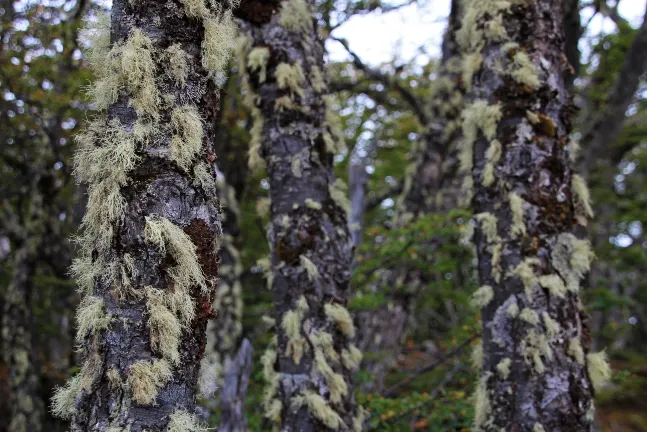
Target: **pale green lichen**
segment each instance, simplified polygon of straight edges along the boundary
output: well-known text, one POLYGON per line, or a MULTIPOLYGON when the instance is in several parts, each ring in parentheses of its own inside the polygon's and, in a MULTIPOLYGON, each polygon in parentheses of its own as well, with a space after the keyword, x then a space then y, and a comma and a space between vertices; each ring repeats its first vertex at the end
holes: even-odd
POLYGON ((202 45, 202 64, 211 76, 224 72, 230 57, 232 51, 236 45, 237 27, 232 17, 231 11, 227 11, 219 16, 211 16, 204 20, 204 37, 202 45))
POLYGON ((526 297, 529 302, 533 300, 534 293, 538 285, 538 279, 533 269, 533 266, 541 264, 540 259, 533 257, 528 257, 521 262, 518 266, 508 272, 507 277, 511 277, 515 276, 520 278, 524 286, 526 297))
POLYGON ((579 281, 587 274, 590 269, 594 254, 591 248, 591 243, 587 240, 579 239, 570 233, 563 233, 558 236, 557 241, 553 247, 551 255, 551 261, 554 267, 564 279, 568 290, 574 292, 579 292, 579 281))
POLYGON ((321 210, 322 208, 322 204, 313 200, 309 198, 308 197, 305 201, 305 203, 306 207, 312 209, 317 210, 321 210))
POLYGON ((474 74, 481 68, 482 62, 482 55, 478 52, 477 52, 467 54, 462 57, 462 78, 465 85, 466 90, 470 92, 472 85, 472 79, 474 74))
POLYGON ((485 212, 474 215, 475 219, 480 223, 481 230, 485 236, 488 243, 488 250, 491 255, 492 274, 496 282, 500 282, 501 270, 502 240, 498 233, 497 222, 497 217, 493 214, 488 212, 485 212))
POLYGON ((326 146, 326 151, 334 155, 340 154, 346 151, 346 146, 342 122, 340 117, 333 106, 334 98, 329 95, 325 95, 324 100, 325 104, 324 121, 323 125, 325 129, 323 136, 324 142, 326 146))
POLYGON ((539 317, 537 313, 533 310, 528 308, 524 308, 521 312, 519 316, 519 318, 528 323, 534 326, 538 324, 539 322, 539 317))
POLYGON ((159 391, 172 377, 171 367, 167 361, 163 359, 159 359, 152 362, 141 360, 132 364, 128 373, 128 383, 132 393, 132 397, 135 402, 142 405, 150 405, 154 403, 159 391))
POLYGON ((519 314, 519 308, 517 302, 515 301, 509 305, 506 311, 509 317, 510 316, 512 318, 516 318, 519 314))
POLYGON ((313 15, 309 5, 305 0, 289 0, 282 3, 279 21, 279 25, 288 30, 294 32, 302 32, 313 29, 313 15))
POLYGON ((470 358, 472 366, 476 370, 481 370, 483 367, 484 355, 483 350, 483 346, 481 341, 480 341, 474 345, 471 352, 470 358))
POLYGON ((343 397, 348 394, 348 388, 343 375, 336 373, 328 363, 325 358, 321 350, 316 350, 315 353, 314 364, 317 371, 323 376, 328 388, 331 402, 336 404, 341 402, 343 397))
POLYGON ((342 419, 336 411, 330 407, 324 398, 314 392, 308 391, 302 396, 296 396, 291 400, 292 409, 296 409, 305 403, 308 408, 310 413, 318 419, 329 428, 333 430, 338 430, 341 428, 346 428, 346 426, 342 419))
POLYGON ((475 392, 474 401, 475 408, 474 417, 474 431, 480 431, 491 423, 491 406, 487 388, 487 384, 491 376, 491 375, 488 371, 480 378, 475 392))
POLYGON ((295 309, 289 310, 285 313, 281 322, 281 326, 285 333, 288 339, 286 350, 286 355, 291 356, 296 364, 299 364, 302 358, 304 353, 308 351, 309 347, 306 339, 302 334, 302 321, 309 308, 306 298, 302 296, 297 300, 295 309))
POLYGON ((160 249, 161 253, 165 253, 167 246, 177 265, 168 270, 169 275, 175 283, 175 289, 188 292, 192 286, 196 285, 206 290, 207 284, 196 254, 196 248, 187 234, 180 228, 167 219, 156 215, 146 216, 145 236, 146 240, 154 244, 160 249))
POLYGON ((535 423, 533 427, 533 431, 531 432, 545 432, 545 430, 543 426, 539 423, 535 423))
MULTIPOLYGON (((159 106, 160 100, 159 91, 155 81, 156 66, 153 56, 153 47, 152 40, 139 29, 135 29, 131 34, 123 46, 117 45, 112 49, 119 54, 120 67, 122 79, 127 88, 132 92, 132 97, 131 102, 136 111, 141 114, 146 114, 155 119, 159 119, 159 106)), ((115 98, 109 103, 116 102, 115 98)))
POLYGON ((265 47, 254 47, 249 53, 247 57, 247 66, 251 72, 258 72, 258 79, 259 83, 263 83, 266 81, 267 63, 270 56, 269 48, 265 47))
POLYGON ((182 107, 174 109, 171 115, 171 126, 174 133, 171 142, 171 158, 183 169, 188 171, 191 166, 202 149, 203 130, 202 119, 196 107, 192 105, 187 105, 182 107))
POLYGON ((347 186, 344 181, 338 178, 334 183, 329 185, 329 191, 330 195, 333 200, 346 214, 350 214, 350 200, 347 195, 347 186))
POLYGON ((184 410, 177 410, 169 416, 169 420, 167 432, 206 432, 212 430, 206 426, 201 424, 195 414, 191 414, 184 410))
POLYGON ((52 412, 56 417, 67 420, 72 418, 72 417, 76 411, 75 406, 76 397, 79 395, 83 387, 83 372, 80 372, 69 379, 66 383, 64 387, 56 387, 52 399, 52 412))
POLYGON ((606 353, 604 350, 597 353, 591 353, 586 355, 588 373, 595 390, 598 391, 611 379, 612 371, 607 359, 606 353))
MULTIPOLYGON (((145 295, 147 299, 148 323, 150 334, 151 348, 172 363, 177 365, 180 359, 178 347, 179 348, 182 327, 178 318, 167 306, 168 301, 165 292, 152 287, 145 287, 145 295)), ((190 297, 186 300, 190 302, 190 309, 193 313, 193 304, 190 297)))
POLYGON ((570 339, 568 344, 568 348, 567 350, 568 354, 572 356, 579 364, 584 365, 585 359, 583 348, 579 338, 575 337, 570 339))
POLYGON ((209 10, 206 6, 204 0, 180 0, 184 8, 186 15, 191 18, 206 18, 209 14, 209 10))
POLYGON ((543 287, 549 290, 551 294, 559 298, 564 298, 566 294, 567 290, 566 286, 561 278, 558 275, 553 274, 549 275, 540 276, 538 279, 539 284, 543 287))
POLYGON ((184 86, 187 77, 188 71, 187 58, 188 56, 179 43, 176 43, 169 46, 164 52, 164 57, 168 64, 168 68, 166 72, 175 82, 179 86, 184 86))
POLYGON ((309 78, 312 86, 315 91, 321 93, 326 91, 327 87, 323 72, 321 70, 318 66, 314 65, 311 68, 309 75, 309 78))
POLYGON ((497 140, 492 140, 486 152, 486 164, 483 171, 482 180, 482 184, 485 186, 490 186, 494 183, 495 179, 494 172, 496 164, 498 163, 501 157, 502 153, 502 148, 501 143, 497 140))
POLYGON ((514 192, 510 192, 508 195, 509 201, 512 217, 511 236, 514 237, 524 236, 526 233, 526 228, 524 220, 524 200, 518 195, 514 192))
POLYGON ((490 303, 494 296, 494 292, 492 287, 488 285, 484 285, 479 288, 472 296, 471 301, 472 305, 479 308, 482 308, 486 306, 490 303))
POLYGON ((504 358, 497 364, 496 368, 499 375, 501 379, 505 379, 504 380, 508 378, 510 374, 510 368, 512 361, 510 358, 504 358))
POLYGON ((586 215, 591 218, 595 215, 592 208, 590 192, 586 184, 586 181, 580 175, 574 174, 572 177, 571 183, 576 203, 580 205, 583 209, 586 215))
POLYGON ((306 271, 308 278, 311 282, 315 280, 320 278, 320 274, 316 266, 308 257, 304 255, 300 255, 299 260, 300 258, 300 264, 306 271))
POLYGON ((465 143, 470 145, 474 143, 478 137, 478 132, 481 131, 486 139, 490 142, 495 137, 498 124, 502 117, 501 107, 499 104, 491 105, 485 100, 477 100, 463 110, 463 128, 465 143))
POLYGON ((326 315, 334 321, 336 325, 340 332, 350 339, 354 338, 355 334, 355 329, 352 318, 350 314, 346 308, 341 305, 334 303, 327 303, 324 307, 324 311, 326 315))
POLYGON ((342 361, 344 365, 347 369, 351 371, 358 371, 363 357, 362 353, 354 344, 350 344, 348 349, 342 349, 341 355, 342 361))
POLYGON ((106 313, 104 309, 104 302, 101 298, 93 296, 86 296, 81 302, 77 311, 76 319, 78 328, 76 336, 76 342, 81 344, 89 334, 108 328, 112 319, 111 315, 106 313))
POLYGON ((286 63, 281 63, 276 67, 275 74, 276 81, 279 89, 288 89, 292 95, 296 94, 303 98, 304 94, 303 85, 305 81, 305 76, 301 67, 297 62, 293 65, 286 63))
POLYGON ((538 74, 538 69, 527 54, 522 51, 517 51, 513 56, 513 63, 510 74, 519 83, 527 86, 536 90, 541 84, 538 74))

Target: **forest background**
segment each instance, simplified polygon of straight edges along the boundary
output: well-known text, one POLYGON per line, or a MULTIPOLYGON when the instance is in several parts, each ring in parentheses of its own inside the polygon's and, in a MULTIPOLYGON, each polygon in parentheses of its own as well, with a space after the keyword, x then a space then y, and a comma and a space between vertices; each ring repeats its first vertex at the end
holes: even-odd
MULTIPOLYGON (((359 328, 364 360, 355 377, 358 402, 369 411, 369 430, 468 430, 473 418, 472 396, 476 374, 470 366, 470 347, 478 345, 480 321, 470 297, 476 288, 474 259, 465 237, 473 223, 467 209, 454 208, 423 215, 408 224, 393 223, 407 186, 407 174, 418 156, 417 145, 426 129, 430 104, 451 104, 451 96, 438 91, 438 65, 451 2, 436 0, 403 3, 325 0, 317 3, 321 38, 327 39, 327 73, 347 148, 335 156, 337 178, 345 179, 351 230, 356 247, 350 307, 359 328), (394 266, 419 276, 417 285, 403 279, 385 287, 379 283, 394 266), (379 327, 385 312, 389 319, 379 327)), ((68 273, 75 254, 74 236, 85 210, 85 188, 74 181, 71 164, 76 145, 72 138, 85 124, 92 108, 83 91, 92 79, 84 52, 88 42, 81 29, 109 6, 89 1, 3 2, 0 6, 0 312, 3 324, 0 352, 9 353, 14 341, 13 310, 18 299, 29 318, 38 404, 43 413, 43 430, 66 430, 67 423, 48 414, 52 391, 78 370, 74 314, 80 298, 68 273), (29 288, 19 300, 12 288, 25 279, 29 288)), ((595 349, 606 348, 614 370, 613 380, 596 396, 598 425, 603 431, 647 431, 647 359, 647 281, 641 271, 647 267, 644 208, 647 203, 647 112, 644 77, 647 49, 644 1, 573 1, 567 28, 567 53, 575 72, 571 88, 579 111, 574 138, 583 142, 577 167, 589 184, 596 217, 588 224, 596 258, 584 294, 595 349), (629 103, 617 105, 618 81, 629 87, 629 103), (623 69, 628 57, 637 59, 635 68, 623 69)), ((244 408, 250 431, 266 428, 260 403, 264 378, 261 356, 272 335, 272 300, 266 284, 268 183, 263 172, 255 173, 246 168, 252 118, 242 102, 239 68, 235 57, 222 81, 222 107, 216 126, 220 193, 226 238, 221 286, 215 305, 219 313, 209 332, 234 354, 245 338, 254 348, 244 408)), ((0 360, 0 431, 7 431, 11 410, 8 394, 13 376, 4 360, 0 360)), ((203 401, 202 415, 213 427, 221 421, 217 397, 203 401)), ((452 195, 452 182, 436 193, 452 195)), ((223 388, 224 366, 217 371, 223 388)))

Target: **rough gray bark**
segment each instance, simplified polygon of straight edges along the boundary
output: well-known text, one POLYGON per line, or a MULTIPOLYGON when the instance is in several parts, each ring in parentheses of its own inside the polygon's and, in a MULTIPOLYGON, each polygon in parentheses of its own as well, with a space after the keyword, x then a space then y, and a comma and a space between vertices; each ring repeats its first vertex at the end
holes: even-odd
POLYGON ((184 4, 116 1, 113 5, 108 39, 99 28, 91 61, 99 78, 93 88, 96 107, 104 110, 79 139, 81 146, 76 158, 76 169, 80 179, 88 183, 88 207, 84 218, 81 255, 72 268, 84 295, 78 314, 78 342, 82 345, 83 365, 80 373, 54 396, 54 410, 63 417, 72 417, 72 431, 133 431, 198 430, 194 412, 200 362, 205 350, 207 321, 213 317, 212 306, 218 274, 218 241, 222 232, 212 168, 212 124, 219 108, 219 96, 213 78, 223 72, 236 30, 225 4, 194 2, 184 4))
POLYGON ((274 300, 277 337, 273 348, 268 350, 263 357, 265 378, 268 382, 264 404, 266 418, 282 431, 361 430, 362 419, 355 406, 351 376, 359 361, 357 350, 351 343, 355 330, 345 306, 348 298, 352 250, 344 207, 345 194, 333 177, 333 154, 339 150, 331 109, 325 106, 326 83, 323 77, 323 45, 317 34, 312 1, 263 2, 253 0, 242 3, 237 13, 241 19, 240 68, 245 80, 246 102, 253 115, 251 160, 253 164, 258 150, 267 168, 271 198, 269 239, 271 252, 269 273, 274 300))
POLYGON ((244 404, 250 377, 252 370, 252 346, 248 340, 244 339, 235 358, 226 360, 224 365, 226 372, 223 387, 220 393, 221 419, 218 430, 222 432, 238 432, 247 430, 247 424, 244 412, 244 404))
POLYGON ((608 371, 602 355, 588 354, 589 338, 585 314, 578 296, 580 281, 589 270, 592 255, 588 241, 584 239, 586 219, 591 213, 583 180, 573 174, 567 145, 573 110, 564 78, 562 0, 535 0, 485 7, 482 1, 467 1, 466 17, 458 37, 466 59, 464 65, 477 65, 467 70, 471 78, 470 103, 462 114, 465 144, 462 148, 464 167, 473 173, 473 205, 478 226, 474 238, 478 259, 478 278, 481 286, 474 296, 474 302, 480 306, 483 325, 481 374, 476 396, 476 429, 491 432, 503 430, 542 431, 591 431, 593 419, 593 388, 589 373, 597 379, 600 370, 608 371))

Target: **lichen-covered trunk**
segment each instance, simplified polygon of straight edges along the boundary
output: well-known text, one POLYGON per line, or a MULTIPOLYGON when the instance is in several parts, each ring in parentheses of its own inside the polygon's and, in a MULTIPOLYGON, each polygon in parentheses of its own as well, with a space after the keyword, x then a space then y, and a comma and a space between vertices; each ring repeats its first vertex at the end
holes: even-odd
POLYGON ((99 115, 78 138, 80 148, 75 159, 76 175, 88 185, 88 203, 80 240, 81 252, 72 269, 83 296, 77 315, 77 341, 82 348, 82 370, 54 395, 54 411, 63 417, 71 417, 72 431, 188 431, 199 430, 194 413, 200 364, 205 349, 207 321, 213 316, 212 306, 218 274, 218 247, 221 230, 213 168, 212 125, 220 104, 215 82, 221 77, 237 32, 226 3, 183 1, 178 4, 143 1, 134 2, 115 0, 109 26, 103 21, 87 33, 93 47, 88 57, 98 79, 90 89, 99 115))
POLYGON ((464 144, 461 157, 462 169, 472 173, 472 185, 468 184, 477 223, 474 239, 478 257, 478 278, 481 286, 474 295, 474 302, 481 307, 482 321, 482 374, 477 387, 475 429, 485 431, 515 430, 524 431, 590 431, 593 423, 593 386, 601 383, 610 374, 603 355, 588 353, 589 334, 578 292, 581 280, 589 270, 592 254, 584 226, 592 213, 585 183, 571 168, 569 141, 573 108, 563 76, 568 65, 563 52, 563 29, 562 0, 516 0, 511 2, 470 0, 465 5, 465 13, 458 39, 464 54, 463 67, 471 87, 468 93, 470 100, 463 113, 464 144))
POLYGON ((333 177, 333 157, 340 149, 340 132, 326 94, 327 88, 323 73, 323 45, 316 32, 313 1, 295 0, 268 3, 253 0, 243 2, 239 10, 243 35, 239 45, 240 68, 245 81, 246 102, 254 119, 250 157, 251 165, 266 164, 271 198, 269 238, 271 248, 270 277, 274 300, 277 337, 274 344, 263 356, 265 378, 268 382, 264 401, 265 415, 274 426, 284 431, 361 430, 362 416, 356 409, 350 375, 358 366, 360 354, 352 342, 356 330, 345 307, 348 297, 352 249, 346 219, 348 204, 344 189, 333 177))
MULTIPOLYGON (((414 159, 407 170, 403 192, 398 199, 393 227, 398 229, 422 216, 445 212, 458 206, 460 186, 460 179, 457 173, 456 143, 460 134, 460 112, 462 107, 464 89, 460 80, 459 56, 455 36, 460 24, 460 9, 462 1, 452 0, 448 25, 443 40, 441 61, 438 76, 434 84, 431 101, 429 105, 431 122, 425 125, 419 141, 414 144, 414 159)), ((361 369, 370 373, 373 378, 363 384, 364 390, 381 392, 385 376, 402 347, 407 334, 415 325, 415 299, 426 289, 432 289, 433 280, 427 275, 416 269, 396 267, 386 273, 381 287, 374 288, 397 287, 397 295, 391 295, 388 304, 378 310, 361 311, 355 314, 355 319, 361 331, 358 337, 358 346, 364 352, 373 354, 365 356, 361 369)), ((430 251, 430 259, 435 259, 430 251)))
POLYGON ((32 338, 32 328, 33 324, 32 307, 33 287, 32 278, 36 269, 33 245, 29 244, 35 239, 27 239, 14 253, 13 273, 12 278, 4 297, 4 307, 2 324, 3 352, 3 359, 8 371, 9 393, 8 397, 11 410, 9 420, 9 432, 37 432, 41 430, 43 408, 39 390, 38 360, 34 348, 32 338))

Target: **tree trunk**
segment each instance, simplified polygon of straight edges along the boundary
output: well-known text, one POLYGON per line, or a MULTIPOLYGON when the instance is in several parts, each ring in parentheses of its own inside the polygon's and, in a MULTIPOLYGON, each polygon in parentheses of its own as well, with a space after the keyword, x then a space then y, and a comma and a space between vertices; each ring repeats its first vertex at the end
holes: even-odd
POLYGON ((360 355, 352 343, 355 331, 351 318, 345 307, 348 297, 352 249, 346 220, 348 204, 344 189, 333 179, 333 155, 340 150, 340 136, 332 108, 325 99, 327 88, 323 75, 323 45, 317 34, 312 1, 261 2, 252 0, 244 2, 239 9, 243 34, 240 44, 240 68, 245 80, 244 87, 246 102, 254 117, 250 161, 253 166, 263 162, 267 166, 271 202, 270 215, 271 277, 277 327, 276 350, 269 349, 263 357, 265 377, 269 384, 264 402, 265 416, 278 428, 295 431, 346 430, 361 428, 362 418, 355 405, 350 373, 357 367, 360 355))
MULTIPOLYGON (((460 83, 459 58, 455 36, 459 26, 461 1, 453 0, 448 25, 442 44, 442 57, 439 74, 433 91, 429 124, 424 125, 425 129, 415 149, 415 157, 406 174, 404 189, 398 200, 393 227, 400 228, 422 216, 437 212, 445 212, 458 206, 459 179, 457 175, 456 142, 460 133, 459 119, 464 89, 460 83)), ((372 374, 372 379, 364 384, 364 390, 382 392, 385 376, 402 347, 407 335, 416 324, 415 299, 424 290, 430 287, 433 281, 418 270, 396 267, 386 273, 384 282, 377 289, 388 287, 407 287, 405 292, 389 295, 389 304, 377 310, 360 311, 354 317, 361 331, 357 344, 363 352, 377 354, 365 357, 362 369, 372 374)))
POLYGON ((237 32, 229 11, 217 3, 200 1, 176 3, 132 2, 117 0, 113 4, 109 36, 105 27, 92 32, 93 52, 88 56, 98 78, 91 91, 96 108, 102 113, 78 139, 81 148, 76 157, 76 174, 88 185, 89 201, 83 223, 82 251, 72 268, 84 296, 77 314, 77 342, 82 346, 84 362, 80 373, 54 396, 54 411, 64 417, 72 417, 71 431, 139 431, 199 430, 194 413, 199 366, 205 350, 207 321, 213 316, 212 306, 218 274, 218 250, 221 231, 216 190, 211 165, 213 159, 212 124, 220 106, 215 81, 220 80, 237 32))
POLYGON ((41 430, 42 416, 42 403, 39 392, 38 360, 33 346, 32 335, 33 318, 32 313, 32 298, 33 294, 32 276, 36 269, 34 264, 35 258, 33 245, 27 240, 14 252, 14 273, 5 296, 5 300, 2 327, 3 331, 4 361, 7 366, 9 374, 9 389, 11 413, 8 431, 15 432, 36 432, 41 430))
POLYGON ((478 226, 474 238, 478 259, 478 278, 481 285, 474 297, 474 302, 481 307, 483 327, 481 374, 476 396, 476 429, 486 431, 514 430, 527 431, 590 431, 593 423, 593 390, 591 378, 607 377, 609 371, 601 354, 587 354, 590 340, 584 312, 578 296, 580 281, 589 270, 592 257, 589 241, 584 240, 586 220, 592 214, 584 181, 572 171, 568 144, 573 108, 564 83, 563 22, 562 0, 541 0, 487 3, 473 0, 466 5, 465 17, 458 38, 464 53, 464 71, 471 79, 470 103, 463 112, 464 146, 462 152, 463 168, 472 172, 473 205, 478 226))
POLYGON ((222 432, 241 432, 247 430, 247 424, 244 412, 244 404, 250 377, 252 370, 252 348, 250 342, 246 339, 244 339, 236 356, 232 359, 227 359, 224 364, 226 372, 220 398, 221 410, 221 421, 218 430, 222 432))

